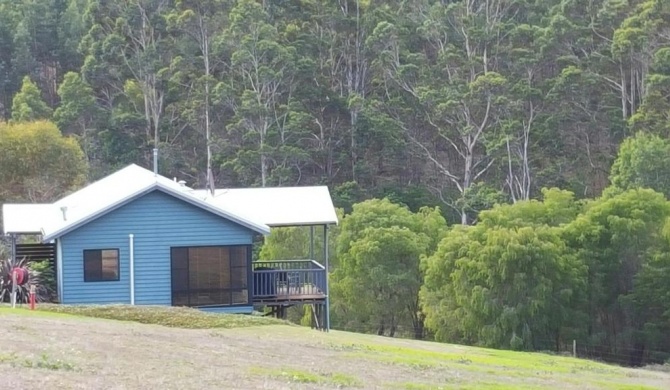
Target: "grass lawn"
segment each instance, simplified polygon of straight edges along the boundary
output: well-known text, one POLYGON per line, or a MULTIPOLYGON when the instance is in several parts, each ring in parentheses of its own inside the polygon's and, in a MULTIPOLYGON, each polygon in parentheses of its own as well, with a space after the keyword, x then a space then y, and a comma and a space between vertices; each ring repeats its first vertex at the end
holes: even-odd
POLYGON ((41 305, 38 311, 0 307, 0 333, 4 339, 0 346, 0 381, 8 387, 25 388, 140 388, 185 389, 225 388, 246 389, 319 389, 342 388, 397 389, 660 389, 668 388, 670 377, 668 372, 624 368, 572 358, 534 353, 522 353, 398 339, 334 331, 327 333, 285 324, 275 319, 252 316, 207 314, 192 309, 114 306, 104 307, 77 307, 41 305))
MULTIPOLYGON (((181 307, 157 306, 100 305, 82 306, 47 304, 40 304, 33 313, 40 313, 44 312, 125 321, 130 321, 178 328, 193 329, 236 328, 253 326, 288 324, 284 321, 268 317, 244 315, 206 313, 196 309, 181 307)), ((0 307, 0 315, 4 308, 0 307)), ((5 310, 12 310, 9 306, 5 310)))

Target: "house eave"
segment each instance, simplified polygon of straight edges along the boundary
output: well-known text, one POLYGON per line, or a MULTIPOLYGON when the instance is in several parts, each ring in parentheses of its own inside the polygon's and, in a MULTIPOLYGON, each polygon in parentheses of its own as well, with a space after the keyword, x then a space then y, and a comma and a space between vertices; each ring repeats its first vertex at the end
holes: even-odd
POLYGON ((311 222, 283 223, 267 223, 268 226, 272 228, 285 227, 295 227, 300 226, 304 227, 315 226, 325 226, 338 225, 338 221, 309 221, 311 222))

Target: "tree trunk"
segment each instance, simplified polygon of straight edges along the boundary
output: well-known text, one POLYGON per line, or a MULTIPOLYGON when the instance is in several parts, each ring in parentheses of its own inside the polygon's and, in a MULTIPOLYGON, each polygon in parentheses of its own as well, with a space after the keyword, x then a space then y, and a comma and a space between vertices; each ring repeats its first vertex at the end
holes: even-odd
POLYGON ((414 339, 419 340, 423 340, 425 337, 425 332, 424 319, 422 314, 420 314, 415 320, 413 325, 414 331, 414 339))
POLYGON ((377 335, 382 336, 384 335, 385 329, 384 321, 383 318, 380 322, 379 326, 378 324, 377 335))

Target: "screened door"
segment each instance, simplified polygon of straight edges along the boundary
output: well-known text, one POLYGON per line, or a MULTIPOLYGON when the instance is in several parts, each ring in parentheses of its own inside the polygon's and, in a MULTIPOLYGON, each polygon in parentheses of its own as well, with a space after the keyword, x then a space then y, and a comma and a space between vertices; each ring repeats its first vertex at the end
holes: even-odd
POLYGON ((206 247, 171 247, 172 289, 172 305, 177 306, 208 306, 248 304, 250 300, 248 289, 250 274, 248 267, 251 246, 210 246, 206 247))

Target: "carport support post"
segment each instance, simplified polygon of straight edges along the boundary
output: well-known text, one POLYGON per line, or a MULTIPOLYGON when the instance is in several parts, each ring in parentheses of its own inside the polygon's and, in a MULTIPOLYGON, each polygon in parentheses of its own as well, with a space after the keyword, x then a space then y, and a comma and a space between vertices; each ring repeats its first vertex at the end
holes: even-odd
MULTIPOLYGON (((17 239, 16 234, 10 234, 11 242, 11 255, 12 267, 15 267, 17 263, 16 260, 16 243, 17 239)), ((10 269, 11 274, 12 282, 11 300, 12 308, 15 308, 16 302, 16 274, 10 269)))
POLYGON ((328 331, 330 330, 330 320, 329 297, 330 294, 328 281, 329 277, 329 266, 328 233, 328 225, 324 223, 324 228, 323 232, 324 236, 323 243, 324 247, 323 252, 324 250, 325 269, 326 275, 325 279, 326 291, 326 311, 325 330, 328 331))
POLYGON ((17 294, 17 277, 16 273, 11 270, 12 286, 11 298, 11 302, 12 308, 16 308, 17 294))
POLYGON ((16 245, 17 239, 16 234, 12 234, 14 233, 10 234, 11 244, 11 256, 12 264, 16 264, 16 245))
POLYGON ((310 226, 310 240, 309 255, 309 259, 312 260, 316 260, 314 256, 314 225, 310 226))

